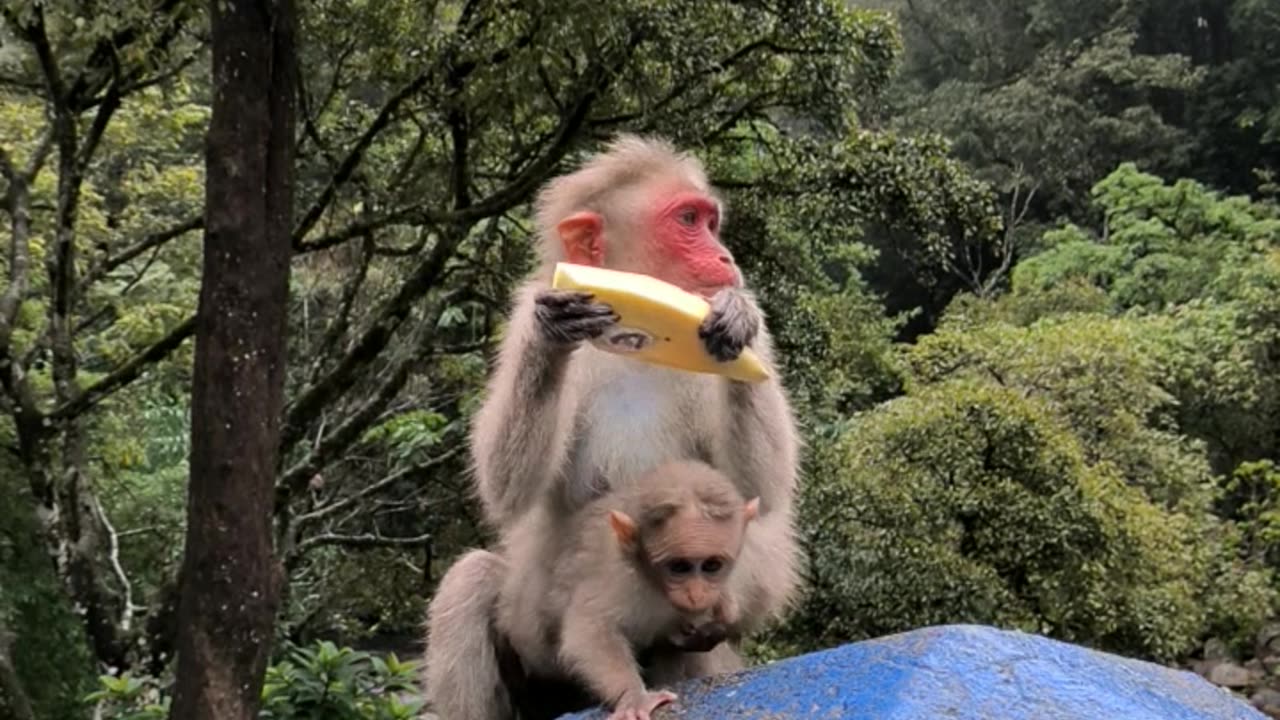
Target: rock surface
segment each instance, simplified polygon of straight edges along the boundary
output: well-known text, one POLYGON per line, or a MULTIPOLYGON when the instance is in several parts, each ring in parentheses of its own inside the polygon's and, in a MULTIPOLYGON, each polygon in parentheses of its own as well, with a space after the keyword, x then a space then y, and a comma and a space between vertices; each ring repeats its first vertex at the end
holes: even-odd
MULTIPOLYGON (((691 682, 675 689, 682 698, 654 714, 654 720, 707 720, 727 718, 746 720, 852 719, 903 720, 933 717, 954 720, 1095 720, 1108 717, 1130 720, 1262 720, 1266 718, 1247 702, 1189 672, 1107 654, 1029 634, 968 625, 950 625, 923 629, 793 658, 726 677, 691 682)), ((562 720, 602 720, 608 714, 598 710, 565 716, 562 720)))

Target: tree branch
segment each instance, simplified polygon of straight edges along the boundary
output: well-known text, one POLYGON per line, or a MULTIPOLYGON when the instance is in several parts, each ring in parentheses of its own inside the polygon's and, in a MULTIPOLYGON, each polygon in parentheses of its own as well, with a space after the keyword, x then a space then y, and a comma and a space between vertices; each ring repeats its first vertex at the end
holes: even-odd
POLYGON ((67 98, 62 76, 47 35, 44 11, 44 6, 41 2, 33 7, 35 18, 34 26, 20 28, 35 48, 35 49, 52 103, 57 111, 65 110, 67 98))
POLYGON ((324 335, 314 353, 317 358, 309 378, 309 383, 314 384, 325 361, 347 332, 355 302, 364 286, 376 248, 373 236, 366 236, 361 248, 361 258, 354 277, 345 283, 338 310, 326 329, 324 335))
POLYGON ((116 576, 122 587, 123 593, 123 606, 119 622, 120 630, 126 633, 130 630, 132 615, 135 608, 132 599, 132 585, 119 559, 119 536, 107 516, 103 507, 95 495, 91 498, 94 511, 107 534, 108 540, 108 557, 116 576))
MULTIPOLYGON (((419 348, 429 345, 435 335, 439 319, 449 301, 442 298, 421 323, 414 344, 384 377, 370 398, 348 415, 345 421, 331 432, 322 437, 304 459, 288 469, 276 487, 276 506, 284 505, 298 492, 337 454, 349 447, 368 428, 404 385, 408 378, 413 363, 420 355, 419 348)), ((299 406, 294 406, 286 416, 299 422, 300 426, 289 428, 296 439, 301 436, 301 422, 311 417, 299 413, 299 406)), ((354 377, 344 377, 343 389, 354 383, 354 377)), ((317 402, 317 398, 308 398, 309 403, 317 402)))
MULTIPOLYGON (((403 208, 380 218, 358 221, 341 230, 296 247, 300 253, 307 253, 332 247, 369 232, 395 224, 434 225, 467 225, 504 212, 525 200, 534 189, 546 179, 566 153, 584 122, 589 109, 604 87, 606 78, 601 77, 601 84, 585 92, 563 117, 545 153, 532 161, 516 174, 510 183, 477 203, 451 211, 435 211, 427 209, 425 204, 403 208)), ((295 243, 300 239, 295 234, 295 243)))
POLYGON ((204 222, 203 214, 192 217, 173 227, 147 235, 137 242, 123 249, 119 254, 107 258, 87 272, 82 283, 86 288, 99 281, 112 271, 153 248, 164 244, 171 240, 183 235, 203 228, 204 222))
POLYGON ((423 474, 461 454, 463 445, 456 445, 446 452, 427 461, 396 471, 375 483, 350 496, 298 516, 296 526, 299 530, 344 510, 367 497, 374 495, 413 475, 423 474))
POLYGON ((48 417, 57 420, 64 420, 76 417, 96 405, 111 394, 139 377, 148 367, 165 358, 194 332, 196 320, 193 316, 184 321, 155 343, 126 362, 110 374, 94 383, 70 400, 65 402, 50 413, 48 417))
POLYGON ((293 233, 293 241, 295 249, 301 249, 303 240, 319 220, 334 198, 338 189, 350 178, 363 159, 365 153, 379 133, 389 125, 395 113, 405 100, 421 91, 431 77, 430 69, 424 71, 388 99, 365 131, 353 146, 319 195, 304 215, 293 233))
POLYGON ((305 527, 347 509, 361 500, 384 490, 411 476, 425 473, 462 453, 463 444, 458 444, 452 449, 432 459, 395 472, 347 497, 297 517, 294 526, 300 531, 305 527))
POLYGON ((296 548, 295 555, 300 556, 318 547, 326 545, 339 545, 348 547, 363 548, 390 547, 420 547, 429 544, 433 535, 427 534, 411 537, 387 537, 373 534, 351 535, 342 535, 325 533, 304 539, 296 548))
MULTIPOLYGON (((509 184, 477 204, 438 215, 441 220, 447 219, 454 231, 442 234, 428 257, 402 285, 394 297, 385 304, 375 320, 329 376, 309 388, 285 411, 285 423, 282 432, 282 450, 288 451, 301 437, 306 425, 324 406, 347 390, 355 381, 355 371, 373 360, 387 344, 415 301, 431 289, 473 222, 503 213, 525 199, 552 171, 570 148, 599 92, 607 85, 611 74, 605 65, 596 65, 594 72, 589 74, 586 88, 568 114, 563 116, 547 152, 527 165, 509 184)), ((295 477, 289 485, 305 483, 313 472, 300 480, 295 477)), ((316 249, 317 243, 311 242, 303 250, 316 249)), ((631 48, 640 42, 636 36, 631 48)))

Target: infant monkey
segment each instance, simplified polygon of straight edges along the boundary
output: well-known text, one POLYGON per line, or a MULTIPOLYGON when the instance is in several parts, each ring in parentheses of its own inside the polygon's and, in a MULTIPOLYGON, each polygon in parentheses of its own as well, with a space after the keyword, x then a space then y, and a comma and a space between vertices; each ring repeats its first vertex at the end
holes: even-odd
MULTIPOLYGON (((598 498, 577 512, 563 536, 574 539, 552 571, 549 588, 539 593, 535 583, 518 584, 525 602, 541 605, 532 615, 559 631, 555 663, 585 684, 592 694, 612 708, 611 720, 647 720, 656 708, 677 698, 672 692, 649 690, 636 659, 637 650, 665 646, 686 649, 657 662, 676 662, 688 666, 711 661, 704 652, 725 639, 736 637, 740 611, 730 579, 748 524, 758 515, 759 499, 744 500, 728 477, 701 462, 681 461, 660 466, 641 482, 598 498)), ((682 671, 673 676, 697 676, 703 673, 682 671)))

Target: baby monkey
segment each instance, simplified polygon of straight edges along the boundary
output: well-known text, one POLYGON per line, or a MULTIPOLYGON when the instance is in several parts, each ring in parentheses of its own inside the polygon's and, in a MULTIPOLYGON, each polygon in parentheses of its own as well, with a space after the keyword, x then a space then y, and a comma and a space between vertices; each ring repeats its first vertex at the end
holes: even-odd
POLYGON ((656 708, 677 698, 673 692, 647 688, 635 654, 645 649, 664 647, 677 650, 658 655, 655 663, 680 663, 679 670, 651 668, 664 677, 698 677, 698 664, 714 662, 706 652, 725 639, 737 638, 740 609, 729 580, 748 525, 758 515, 759 499, 744 500, 731 480, 702 462, 678 461, 658 467, 645 480, 595 499, 572 517, 573 527, 564 529, 562 537, 574 539, 552 569, 548 587, 540 589, 537 580, 512 578, 507 590, 523 597, 507 597, 499 612, 511 622, 514 614, 538 620, 511 628, 513 642, 524 657, 538 664, 538 638, 559 637, 552 662, 580 681, 613 711, 610 720, 647 720, 656 708))

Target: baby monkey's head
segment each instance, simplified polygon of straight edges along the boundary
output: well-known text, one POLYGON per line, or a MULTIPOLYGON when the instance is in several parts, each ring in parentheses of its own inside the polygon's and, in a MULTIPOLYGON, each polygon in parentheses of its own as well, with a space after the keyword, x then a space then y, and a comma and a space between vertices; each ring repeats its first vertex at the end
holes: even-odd
POLYGON ((744 500, 731 481, 722 473, 701 462, 680 461, 663 465, 638 481, 626 510, 610 510, 610 523, 622 549, 660 588, 675 608, 685 613, 699 613, 709 610, 719 601, 724 584, 740 552, 748 523, 758 515, 759 499, 744 500))

